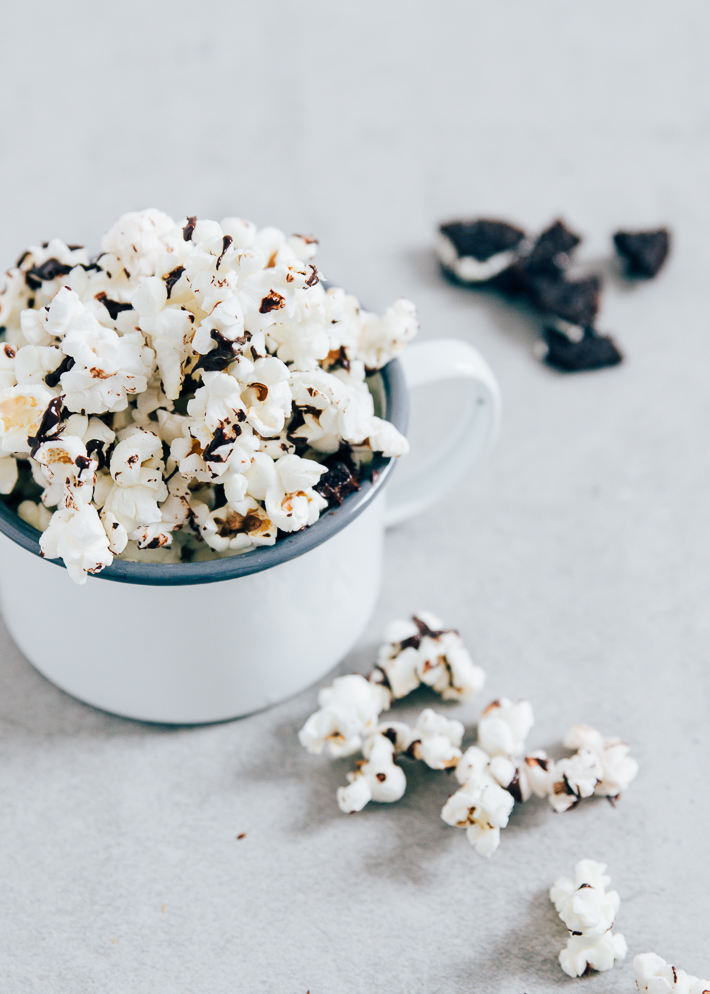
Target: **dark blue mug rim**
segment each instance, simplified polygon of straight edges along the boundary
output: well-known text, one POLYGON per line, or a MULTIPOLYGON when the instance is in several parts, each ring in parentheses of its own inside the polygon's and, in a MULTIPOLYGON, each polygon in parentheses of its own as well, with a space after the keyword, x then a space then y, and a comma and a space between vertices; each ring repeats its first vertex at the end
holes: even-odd
MULTIPOLYGON (((183 585, 216 582, 257 573, 299 556, 319 546, 347 526, 369 506, 394 470, 397 459, 375 455, 371 464, 372 471, 369 477, 361 482, 360 489, 345 497, 341 506, 326 509, 313 525, 279 539, 273 546, 261 547, 246 553, 221 559, 190 563, 146 563, 114 560, 113 564, 97 574, 95 578, 118 582, 151 585, 183 585)), ((393 424, 402 434, 406 434, 409 414, 409 398, 401 364, 395 359, 378 371, 384 392, 384 410, 381 415, 393 424)), ((40 557, 39 539, 40 532, 18 516, 4 501, 0 500, 0 531, 30 553, 40 557)), ((47 564, 65 568, 61 560, 47 560, 47 564)))

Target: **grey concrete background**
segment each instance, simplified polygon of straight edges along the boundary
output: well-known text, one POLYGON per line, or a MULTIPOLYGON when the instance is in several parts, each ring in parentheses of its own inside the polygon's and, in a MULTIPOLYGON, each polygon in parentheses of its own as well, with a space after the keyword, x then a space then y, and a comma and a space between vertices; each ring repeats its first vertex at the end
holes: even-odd
POLYGON ((92 711, 50 686, 29 666, 0 627, 0 957, 0 990, 49 994, 253 994, 330 994, 584 991, 617 994, 633 990, 632 966, 572 982, 555 963, 565 933, 545 894, 550 882, 584 856, 605 860, 623 900, 617 923, 633 953, 652 949, 695 974, 710 975, 708 834, 710 529, 708 267, 710 128, 709 8, 705 2, 632 0, 409 3, 137 3, 6 4, 2 26, 0 161, 0 256, 9 264, 27 243, 56 235, 93 245, 118 213, 150 205, 214 218, 231 213, 321 236, 321 269, 378 309, 402 294, 419 304, 423 337, 460 336, 479 346, 500 378, 505 404, 503 431, 495 455, 434 510, 388 535, 385 589, 366 635, 342 670, 368 670, 383 626, 390 618, 427 606, 462 631, 490 680, 481 700, 449 711, 471 725, 486 702, 499 694, 532 699, 538 719, 530 744, 551 746, 578 720, 630 741, 642 771, 615 811, 601 800, 556 817, 539 801, 516 811, 494 858, 485 862, 438 815, 451 783, 442 775, 408 766, 410 788, 402 802, 342 817, 333 794, 350 764, 309 757, 296 746, 295 732, 314 707, 316 690, 244 721, 192 730, 143 726, 92 711), (600 325, 615 332, 628 360, 616 370, 564 379, 534 361, 530 318, 495 300, 448 287, 438 277, 430 252, 435 222, 462 213, 501 214, 534 228, 561 214, 588 236, 583 256, 606 269, 613 229, 668 222, 676 233, 673 259, 655 284, 630 287, 610 273, 600 325))

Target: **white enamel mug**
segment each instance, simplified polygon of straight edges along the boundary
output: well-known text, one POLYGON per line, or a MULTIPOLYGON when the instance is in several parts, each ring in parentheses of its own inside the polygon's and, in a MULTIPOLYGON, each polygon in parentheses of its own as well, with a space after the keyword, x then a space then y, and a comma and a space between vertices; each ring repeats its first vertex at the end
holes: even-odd
POLYGON ((422 511, 451 487, 488 449, 496 437, 500 408, 499 388, 489 366, 472 346, 457 340, 416 343, 372 378, 371 387, 379 413, 405 432, 408 418, 408 388, 455 378, 471 381, 471 407, 459 433, 408 474, 406 464, 389 483, 395 460, 375 459, 373 477, 307 529, 279 540, 274 546, 215 561, 183 564, 152 564, 118 561, 82 586, 76 586, 60 564, 39 557, 38 533, 0 501, 0 603, 7 628, 26 657, 51 682, 82 701, 115 714, 146 721, 179 724, 205 723, 235 718, 276 703, 317 681, 347 654, 361 634, 375 605, 380 586, 384 528, 422 511))

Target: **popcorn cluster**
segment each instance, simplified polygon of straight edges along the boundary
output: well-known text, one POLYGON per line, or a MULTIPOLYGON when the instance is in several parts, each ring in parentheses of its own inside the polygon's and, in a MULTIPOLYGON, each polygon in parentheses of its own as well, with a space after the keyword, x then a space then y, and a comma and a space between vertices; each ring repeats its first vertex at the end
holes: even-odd
POLYGON ((115 557, 156 562, 177 562, 232 555, 275 542, 280 532, 295 532, 315 522, 328 503, 338 503, 353 490, 375 451, 394 458, 407 452, 407 443, 394 426, 376 416, 366 377, 398 354, 418 330, 413 304, 399 299, 380 317, 362 310, 354 297, 335 287, 326 290, 314 262, 317 240, 228 217, 220 223, 188 217, 177 223, 155 208, 122 216, 102 238, 102 253, 91 261, 85 249, 56 240, 28 250, 6 275, 0 303, 0 491, 18 497, 18 514, 44 532, 39 545, 46 558, 61 558, 77 583, 108 566, 115 557))
POLYGON ((391 623, 385 631, 384 642, 379 651, 378 664, 383 679, 395 699, 405 696, 422 684, 430 687, 446 700, 463 700, 479 692, 485 683, 485 672, 473 664, 460 636, 453 630, 444 630, 439 619, 429 612, 423 611, 408 620, 398 620, 391 623))
POLYGON ((710 981, 697 978, 669 964, 661 957, 654 953, 647 953, 636 955, 633 962, 638 990, 650 994, 710 994, 710 981))
POLYGON ((426 707, 412 727, 404 722, 380 720, 382 713, 423 683, 446 699, 463 700, 482 690, 486 674, 474 664, 459 634, 444 628, 438 617, 422 610, 409 621, 399 620, 388 625, 375 668, 368 677, 353 674, 337 678, 319 693, 319 710, 309 717, 299 734, 300 743, 311 753, 320 754, 325 747, 334 759, 363 752, 345 786, 337 790, 338 805, 346 813, 360 811, 371 801, 389 803, 401 799, 406 789, 406 774, 396 759, 417 759, 436 771, 453 769, 460 787, 446 802, 440 816, 450 826, 464 828, 470 843, 480 855, 489 856, 499 847, 501 830, 507 826, 515 802, 526 802, 532 795, 547 799, 556 812, 567 811, 582 799, 596 794, 615 799, 637 774, 638 764, 628 754, 628 746, 585 725, 575 725, 563 742, 568 748, 577 750, 572 756, 555 762, 542 750, 527 752, 525 742, 535 720, 529 701, 495 700, 484 710, 478 722, 478 743, 461 752, 465 729, 461 722, 426 707))
POLYGON ((428 708, 424 709, 413 727, 401 722, 379 722, 380 714, 423 682, 446 699, 464 700, 479 691, 485 682, 485 673, 474 665, 459 633, 443 628, 442 622, 430 612, 422 611, 408 621, 394 621, 387 629, 376 667, 368 678, 358 675, 347 675, 334 680, 333 685, 320 691, 318 701, 320 709, 309 718, 299 733, 299 742, 311 753, 320 754, 325 746, 333 757, 349 756, 361 750, 365 759, 358 761, 354 772, 348 775, 349 784, 337 790, 338 805, 346 813, 358 812, 370 801, 391 802, 401 799, 406 789, 405 771, 393 761, 397 756, 420 760, 433 769, 441 770, 455 767, 460 759, 464 725, 428 708))
POLYGON ((600 972, 610 970, 616 962, 622 962, 627 952, 627 943, 622 934, 611 932, 621 903, 617 891, 605 891, 611 880, 605 875, 606 865, 585 858, 576 864, 574 878, 559 877, 550 889, 550 898, 570 934, 566 947, 559 954, 560 964, 565 973, 572 977, 578 977, 595 970, 600 972))

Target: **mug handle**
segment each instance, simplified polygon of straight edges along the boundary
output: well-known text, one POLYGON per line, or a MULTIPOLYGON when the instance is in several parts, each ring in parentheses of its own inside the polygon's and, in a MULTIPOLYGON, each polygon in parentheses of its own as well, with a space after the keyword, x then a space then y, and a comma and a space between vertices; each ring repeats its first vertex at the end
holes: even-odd
POLYGON ((440 339, 412 344, 399 358, 408 389, 451 379, 466 379, 471 381, 471 400, 468 415, 459 430, 439 450, 423 461, 411 472, 396 473, 386 490, 385 523, 387 527, 397 524, 423 511, 450 490, 465 474, 473 463, 479 461, 493 445, 498 433, 501 409, 500 390, 492 370, 478 351, 465 341, 457 339, 440 339))

